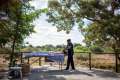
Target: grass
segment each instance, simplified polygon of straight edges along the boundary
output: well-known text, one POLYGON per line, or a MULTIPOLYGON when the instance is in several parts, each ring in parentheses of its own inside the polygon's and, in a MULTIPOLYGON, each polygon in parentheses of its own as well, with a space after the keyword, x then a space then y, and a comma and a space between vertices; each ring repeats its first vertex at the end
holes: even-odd
MULTIPOLYGON (((115 69, 115 62, 114 55, 112 54, 92 54, 92 59, 91 60, 92 64, 91 64, 93 68, 107 69, 111 69, 111 70, 115 69)), ((87 66, 88 68, 89 64, 89 55, 87 54, 82 54, 78 55, 79 54, 75 55, 75 65, 79 66, 83 65, 81 66, 87 66)))
MULTIPOLYGON (((112 70, 115 69, 115 56, 112 54, 92 54, 92 61, 91 59, 92 65, 91 63, 92 67, 93 68, 108 69, 112 70)), ((80 54, 78 53, 74 55, 74 58, 75 66, 89 67, 89 54, 85 53, 80 54)), ((39 63, 38 58, 33 58, 35 57, 31 58, 30 59, 30 63, 35 62, 33 61, 38 60, 34 63, 30 65, 32 66, 35 66, 40 64, 38 63, 38 61, 39 63)), ((7 67, 7 64, 4 64, 4 65, 0 63, 0 68, 1 70, 6 67, 7 67)), ((46 64, 44 61, 44 59, 42 59, 42 65, 46 64)), ((66 64, 66 60, 68 59, 65 59, 65 63, 63 64, 66 64)), ((27 62, 27 60, 24 61, 27 62)), ((120 64, 119 65, 120 67, 120 64)))

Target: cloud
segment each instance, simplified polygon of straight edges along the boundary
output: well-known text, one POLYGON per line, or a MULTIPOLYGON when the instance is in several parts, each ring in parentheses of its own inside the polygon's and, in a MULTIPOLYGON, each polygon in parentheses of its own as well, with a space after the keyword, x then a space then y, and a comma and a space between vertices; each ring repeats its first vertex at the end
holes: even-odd
POLYGON ((34 9, 40 9, 48 7, 47 6, 47 0, 33 0, 29 2, 31 3, 30 4, 36 8, 34 9))
MULTIPOLYGON (((51 24, 46 21, 47 17, 45 14, 42 15, 32 23, 35 25, 35 29, 36 33, 31 34, 30 36, 25 39, 25 42, 28 42, 34 46, 44 45, 48 44, 57 45, 62 44, 66 44, 66 40, 69 38, 71 39, 73 43, 79 43, 83 44, 82 40, 84 39, 80 32, 79 31, 77 27, 77 26, 76 24, 72 30, 71 30, 70 34, 66 34, 66 33, 65 31, 57 32, 57 28, 51 24)), ((34 6, 35 6, 36 9, 43 8, 47 7, 47 0, 34 0, 30 3, 34 6)))
POLYGON ((50 44, 55 45, 62 44, 66 44, 66 40, 69 38, 73 39, 72 40, 72 42, 77 43, 82 43, 83 37, 79 31, 78 30, 76 25, 71 32, 69 33, 71 34, 66 34, 66 33, 65 31, 57 32, 57 28, 54 26, 53 26, 44 19, 46 18, 45 15, 41 15, 43 16, 39 16, 41 17, 34 22, 35 25, 35 29, 36 33, 30 34, 32 35, 25 40, 27 42, 28 42, 34 46, 43 45, 50 44))

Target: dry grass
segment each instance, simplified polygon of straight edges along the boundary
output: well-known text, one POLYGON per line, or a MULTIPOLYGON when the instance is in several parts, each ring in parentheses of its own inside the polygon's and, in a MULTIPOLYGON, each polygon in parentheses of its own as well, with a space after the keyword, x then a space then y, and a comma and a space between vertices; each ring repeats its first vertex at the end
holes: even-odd
POLYGON ((6 70, 8 67, 8 61, 4 58, 8 55, 2 54, 0 54, 0 72, 6 71, 6 70))
MULTIPOLYGON (((92 54, 92 61, 91 59, 92 64, 91 64, 93 68, 97 68, 106 69, 113 69, 111 70, 115 69, 115 56, 112 54, 92 54)), ((75 56, 75 65, 82 66, 80 65, 85 66, 89 66, 89 55, 88 55, 80 54, 82 55, 77 56, 79 55, 75 56)))
MULTIPOLYGON (((108 69, 112 69, 111 70, 115 69, 115 56, 112 54, 92 54, 92 61, 91 59, 92 65, 91 63, 92 67, 93 68, 108 69)), ((79 66, 86 67, 84 66, 89 67, 89 55, 87 54, 82 54, 78 55, 78 54, 74 56, 74 60, 75 66, 79 66)), ((32 62, 31 66, 38 66, 39 65, 39 61, 37 60, 38 58, 31 58, 30 61, 31 64, 32 62), (36 60, 38 61, 34 62, 36 60), (35 63, 32 63, 33 62, 35 63)), ((46 64, 49 64, 45 62, 44 61, 43 59, 41 64, 43 65, 46 64)), ((64 65, 66 65, 67 60, 67 56, 66 55, 64 65)))

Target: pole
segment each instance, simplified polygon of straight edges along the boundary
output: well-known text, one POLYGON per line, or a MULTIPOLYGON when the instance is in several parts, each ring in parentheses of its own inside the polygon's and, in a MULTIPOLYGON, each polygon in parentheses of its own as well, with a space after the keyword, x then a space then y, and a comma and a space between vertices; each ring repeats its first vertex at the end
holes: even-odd
POLYGON ((41 57, 39 57, 39 66, 41 66, 41 57))
POLYGON ((118 72, 118 54, 119 53, 115 52, 115 71, 118 72))
POLYGON ((21 64, 23 63, 22 56, 23 58, 23 53, 21 51, 20 53, 21 60, 21 64))
POLYGON ((91 52, 89 52, 89 68, 91 71, 91 52))
POLYGON ((28 62, 26 63, 30 64, 29 61, 30 61, 28 56, 28 62))

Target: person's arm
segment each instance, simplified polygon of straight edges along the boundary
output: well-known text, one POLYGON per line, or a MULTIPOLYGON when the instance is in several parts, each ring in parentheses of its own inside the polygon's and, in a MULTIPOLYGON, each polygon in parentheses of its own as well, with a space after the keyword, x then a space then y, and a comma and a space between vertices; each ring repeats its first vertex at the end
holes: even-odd
POLYGON ((67 55, 67 51, 65 47, 63 50, 63 54, 66 55, 67 55))

